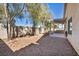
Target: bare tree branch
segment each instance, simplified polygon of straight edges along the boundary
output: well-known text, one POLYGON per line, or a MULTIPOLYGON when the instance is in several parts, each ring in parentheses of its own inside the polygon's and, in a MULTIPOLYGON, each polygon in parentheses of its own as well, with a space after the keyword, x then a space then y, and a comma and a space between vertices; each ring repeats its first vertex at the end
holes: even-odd
POLYGON ((19 11, 12 17, 10 21, 12 21, 15 16, 20 14, 24 9, 25 5, 25 4, 24 2, 23 8, 19 11))

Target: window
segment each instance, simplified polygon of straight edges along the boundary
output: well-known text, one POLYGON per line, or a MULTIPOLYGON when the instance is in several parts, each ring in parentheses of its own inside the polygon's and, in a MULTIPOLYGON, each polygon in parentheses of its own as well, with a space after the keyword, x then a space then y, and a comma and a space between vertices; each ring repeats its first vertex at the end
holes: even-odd
POLYGON ((72 16, 68 21, 68 34, 72 34, 72 16))

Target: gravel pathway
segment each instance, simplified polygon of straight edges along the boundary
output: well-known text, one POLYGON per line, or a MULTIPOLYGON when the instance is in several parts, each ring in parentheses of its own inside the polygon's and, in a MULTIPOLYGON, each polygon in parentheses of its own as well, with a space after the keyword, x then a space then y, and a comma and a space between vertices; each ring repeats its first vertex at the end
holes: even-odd
POLYGON ((37 45, 32 44, 29 46, 21 49, 21 50, 14 52, 13 53, 10 49, 4 42, 0 41, 0 51, 2 54, 7 56, 7 55, 11 56, 9 55, 14 56, 12 55, 17 56, 77 56, 77 54, 70 44, 66 38, 57 37, 53 37, 48 35, 48 36, 43 37, 38 41, 39 45, 35 44, 37 45))

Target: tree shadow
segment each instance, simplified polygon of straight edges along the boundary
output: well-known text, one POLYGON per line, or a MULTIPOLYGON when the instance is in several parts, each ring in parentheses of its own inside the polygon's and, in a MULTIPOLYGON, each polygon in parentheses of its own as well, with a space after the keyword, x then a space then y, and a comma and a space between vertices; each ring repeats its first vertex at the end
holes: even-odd
POLYGON ((40 44, 30 44, 30 45, 23 48, 15 52, 14 53, 15 56, 39 56, 39 53, 41 53, 40 49, 38 54, 36 53, 39 51, 36 51, 38 47, 39 50, 39 45, 41 44, 41 40, 50 34, 48 33, 44 33, 44 35, 36 42, 40 44), (35 51, 35 49, 36 49, 36 50, 35 51), (24 53, 23 54, 23 52, 24 52, 24 53))
POLYGON ((12 55, 13 51, 8 47, 2 39, 0 39, 0 55, 2 56, 6 56, 10 54, 12 55))
MULTIPOLYGON (((30 51, 29 49, 33 47, 34 47, 35 44, 30 44, 30 45, 20 49, 20 50, 13 52, 7 44, 1 39, 0 40, 0 56, 19 56, 21 54, 23 56, 21 53, 24 53, 22 52, 27 53, 23 51, 25 50, 30 51), (19 53, 20 53, 20 54, 19 55, 19 53)), ((48 33, 46 33, 36 42, 38 42, 44 37, 48 35, 48 33)), ((26 54, 25 53, 25 55, 26 55, 26 54)), ((28 55, 29 55, 29 54, 28 53, 28 55)))
POLYGON ((10 49, 11 48, 7 46, 4 41, 0 39, 0 55, 3 56, 44 56, 42 55, 47 56, 45 55, 49 56, 47 55, 53 56, 53 55, 57 56, 57 55, 61 56, 65 55, 66 57, 66 55, 69 56, 78 56, 78 55, 74 49, 72 49, 74 48, 69 45, 71 45, 67 40, 66 38, 66 40, 61 38, 58 38, 59 39, 58 41, 57 38, 57 37, 50 38, 48 37, 49 33, 44 33, 44 34, 37 42, 40 44, 30 44, 30 45, 20 49, 20 50, 14 52, 10 49), (62 41, 62 45, 63 43, 67 45, 66 46, 67 47, 62 46, 62 47, 65 47, 62 49, 61 48, 61 46, 57 45, 59 46, 56 45, 54 46, 51 45, 58 44, 60 44, 55 42, 59 41, 60 40, 62 40, 60 43, 61 43, 62 41), (62 51, 59 51, 59 53, 58 51, 57 53, 57 49, 60 50, 62 51), (56 50, 54 47, 56 46, 57 47, 56 50), (64 49, 64 55, 63 53, 63 52, 62 52, 64 49), (48 40, 51 39, 52 39, 52 40, 48 40), (66 47, 68 48, 67 50, 66 47), (55 50, 54 52, 54 48, 55 50), (49 39, 46 39, 47 38, 49 39), (55 40, 53 40, 53 39, 54 39, 55 40), (48 42, 48 43, 47 44, 47 42, 48 42), (53 43, 52 44, 52 42, 53 42, 53 43), (51 48, 51 49, 50 50, 50 48, 51 48), (46 55, 46 53, 47 53, 47 54, 46 55), (68 53, 69 53, 69 54, 68 55, 68 53))

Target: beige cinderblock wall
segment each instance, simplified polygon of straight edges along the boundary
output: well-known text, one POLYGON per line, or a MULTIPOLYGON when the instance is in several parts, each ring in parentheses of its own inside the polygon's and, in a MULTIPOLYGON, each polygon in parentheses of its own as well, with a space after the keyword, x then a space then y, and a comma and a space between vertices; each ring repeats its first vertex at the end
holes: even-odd
POLYGON ((71 16, 72 18, 72 35, 69 35, 68 33, 68 39, 69 41, 72 45, 78 54, 79 54, 79 4, 75 3, 71 3, 67 4, 67 6, 65 16, 67 19, 66 20, 67 24, 66 25, 66 30, 68 30, 68 21, 71 16))

